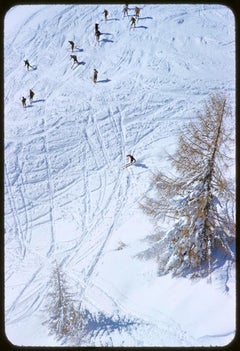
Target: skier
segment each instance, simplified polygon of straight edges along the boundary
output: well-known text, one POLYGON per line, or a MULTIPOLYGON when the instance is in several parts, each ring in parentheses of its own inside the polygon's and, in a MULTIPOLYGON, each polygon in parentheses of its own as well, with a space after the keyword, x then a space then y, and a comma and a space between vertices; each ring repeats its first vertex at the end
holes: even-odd
POLYGON ((26 108, 26 98, 24 97, 23 96, 21 102, 22 100, 22 104, 23 108, 26 108))
POLYGON ((68 41, 71 46, 71 49, 73 53, 74 47, 75 45, 73 41, 68 41))
POLYGON ((31 104, 33 99, 33 98, 35 94, 30 88, 29 94, 30 102, 31 104))
POLYGON ((73 59, 73 65, 76 63, 78 65, 81 63, 79 62, 76 55, 70 55, 71 59, 73 59))
POLYGON ((30 67, 33 68, 30 64, 28 60, 24 60, 24 64, 27 68, 28 71, 30 67))
POLYGON ((136 162, 136 160, 133 155, 130 154, 125 157, 128 157, 130 158, 130 164, 132 164, 136 162))
POLYGON ((107 21, 108 11, 105 9, 103 12, 105 19, 105 21, 107 21))
POLYGON ((128 16, 128 4, 126 4, 123 9, 123 14, 124 18, 126 16, 128 16))
POLYGON ((136 6, 135 9, 135 15, 137 19, 139 19, 140 9, 140 8, 136 6))
POLYGON ((97 78, 98 72, 95 68, 94 70, 93 81, 95 84, 97 82, 97 78))
POLYGON ((102 34, 98 29, 95 33, 96 38, 99 43, 100 37, 101 33, 102 34))
POLYGON ((99 30, 99 24, 97 22, 95 25, 95 35, 99 30))
POLYGON ((133 26, 135 29, 136 25, 136 20, 133 16, 130 21, 131 25, 130 26, 130 30, 133 26))

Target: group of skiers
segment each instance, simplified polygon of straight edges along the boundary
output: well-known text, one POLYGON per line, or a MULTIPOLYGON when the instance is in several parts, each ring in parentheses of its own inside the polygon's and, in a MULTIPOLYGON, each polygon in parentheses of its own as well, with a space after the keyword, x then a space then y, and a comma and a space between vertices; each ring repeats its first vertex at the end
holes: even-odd
MULTIPOLYGON (((140 7, 139 9, 136 5, 135 10, 135 16, 136 17, 132 16, 130 22, 131 23, 130 30, 133 26, 135 28, 136 24, 136 20, 138 20, 140 12, 140 7)), ((95 35, 98 42, 99 42, 100 36, 102 34, 99 30, 99 24, 95 22, 95 35)), ((79 65, 80 63, 78 60, 77 56, 71 53, 70 57, 73 61, 73 65, 72 68, 75 64, 79 65)), ((129 157, 130 161, 129 162, 126 166, 130 165, 136 162, 136 160, 133 155, 129 154, 126 156, 129 157)), ((128 10, 129 12, 128 4, 125 4, 124 8, 123 9, 123 17, 128 16, 128 10)), ((93 75, 93 82, 96 83, 97 81, 98 73, 97 69, 94 68, 93 75)), ((30 104, 32 103, 33 99, 33 98, 35 94, 31 88, 29 91, 29 98, 30 104)), ((34 69, 32 65, 30 64, 28 60, 24 60, 24 65, 27 69, 29 72, 29 68, 34 69)), ((71 52, 73 53, 75 48, 75 44, 71 39, 67 42, 69 43, 71 48, 71 52)), ((27 99, 23 96, 21 102, 22 100, 22 104, 23 108, 27 107, 26 103, 27 99)), ((104 9, 103 13, 104 15, 105 21, 107 21, 108 17, 108 10, 104 9)))
MULTIPOLYGON (((134 10, 135 12, 135 16, 136 17, 132 16, 130 21, 131 25, 130 26, 130 30, 133 26, 134 29, 136 26, 136 22, 139 18, 140 12, 140 8, 136 6, 134 10)), ((99 24, 95 22, 95 33, 96 39, 99 43, 101 33, 99 29, 99 24)), ((73 63, 72 67, 73 67, 80 64, 76 55, 71 54, 70 57, 73 61, 73 63)), ((126 3, 123 9, 123 17, 128 16, 128 14, 129 8, 127 3, 126 3)), ((93 76, 93 82, 96 83, 97 81, 98 72, 94 67, 93 76)), ((30 64, 28 60, 24 60, 24 64, 29 72, 29 68, 34 69, 32 65, 30 64)), ((75 44, 72 40, 67 41, 69 42, 71 49, 72 53, 74 52, 75 44)), ((105 8, 103 12, 104 16, 106 22, 107 21, 109 12, 105 8)), ((22 96, 22 103, 23 107, 26 107, 26 98, 22 96)), ((30 89, 30 104, 32 101, 34 93, 30 89)))
MULTIPOLYGON (((131 23, 130 30, 133 26, 135 29, 136 23, 136 19, 138 20, 140 13, 140 8, 136 6, 134 10, 135 10, 135 16, 136 17, 132 16, 130 22, 131 23)), ((99 24, 97 23, 95 23, 95 36, 97 41, 99 42, 100 38, 100 37, 102 34, 99 29, 99 24)), ((73 64, 72 68, 75 64, 79 65, 80 63, 78 60, 76 55, 70 55, 70 58, 73 60, 73 64)), ((128 16, 128 10, 129 12, 128 4, 125 4, 124 8, 123 9, 123 13, 124 17, 127 16, 128 16)), ((97 82, 97 78, 98 72, 94 67, 93 78, 93 82, 95 83, 97 82)), ((71 51, 73 52, 75 47, 75 43, 72 41, 70 40, 68 41, 71 47, 71 51)), ((108 10, 104 9, 103 13, 104 15, 105 21, 107 21, 108 14, 109 14, 108 10)))
MULTIPOLYGON (((135 16, 136 17, 132 16, 130 21, 131 25, 130 26, 130 30, 133 26, 135 29, 136 25, 136 21, 139 19, 140 13, 140 8, 136 6, 134 10, 135 12, 135 16)), ((101 36, 102 34, 99 30, 99 25, 97 22, 95 25, 95 33, 96 39, 99 43, 100 38, 100 34, 101 36)), ((128 4, 125 4, 124 8, 123 9, 123 17, 128 16, 128 12, 129 10, 128 4)), ((105 20, 106 22, 108 19, 108 10, 105 9, 103 12, 105 20)))

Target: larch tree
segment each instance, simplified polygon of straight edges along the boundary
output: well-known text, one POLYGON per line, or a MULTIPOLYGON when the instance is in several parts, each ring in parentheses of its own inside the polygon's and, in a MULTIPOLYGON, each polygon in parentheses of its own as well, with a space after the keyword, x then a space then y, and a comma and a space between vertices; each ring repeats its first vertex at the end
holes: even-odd
POLYGON ((191 273, 191 277, 208 276, 217 265, 226 260, 235 261, 234 248, 235 244, 234 201, 234 183, 226 177, 228 167, 230 159, 229 145, 231 144, 232 131, 231 124, 231 111, 224 94, 211 95, 205 103, 203 113, 199 113, 198 118, 183 129, 179 138, 178 148, 174 157, 170 157, 173 169, 176 169, 176 176, 169 176, 159 173, 153 179, 154 196, 147 197, 141 205, 142 209, 156 221, 157 235, 153 245, 159 261, 159 274, 165 274, 172 271, 173 275, 183 276, 191 273), (164 232, 159 229, 159 219, 169 217, 175 222, 169 231, 164 232))
POLYGON ((50 282, 50 288, 47 297, 46 310, 49 316, 47 321, 45 323, 48 327, 50 335, 54 335, 58 341, 60 341, 64 344, 70 341, 75 338, 75 337, 81 329, 79 326, 80 322, 81 322, 80 309, 74 306, 74 301, 64 274, 60 267, 56 265, 51 277, 50 282))

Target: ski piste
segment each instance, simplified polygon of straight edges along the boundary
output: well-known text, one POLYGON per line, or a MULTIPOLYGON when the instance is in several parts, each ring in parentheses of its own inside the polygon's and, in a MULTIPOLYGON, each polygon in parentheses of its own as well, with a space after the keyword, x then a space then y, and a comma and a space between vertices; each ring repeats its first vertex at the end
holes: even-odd
MULTIPOLYGON (((136 29, 129 31, 129 16, 120 21, 123 6, 115 5, 21 5, 10 8, 4 19, 4 184, 4 204, 5 328, 7 337, 12 344, 30 346, 65 346, 51 334, 44 321, 51 317, 45 312, 52 270, 58 265, 65 273, 73 297, 92 313, 105 312, 108 320, 90 319, 93 334, 88 344, 88 333, 80 346, 102 346, 153 347, 227 344, 234 335, 234 319, 235 311, 233 277, 227 267, 220 267, 221 278, 212 275, 212 285, 201 279, 195 281, 158 275, 158 241, 160 236, 144 239, 155 232, 155 228, 138 206, 144 195, 152 191, 150 181, 159 168, 164 173, 169 171, 168 154, 174 156, 177 136, 183 125, 195 119, 195 112, 200 111, 208 93, 222 88, 235 101, 234 21, 230 10, 221 5, 141 4, 142 14, 136 29), (31 108, 22 109, 21 98, 27 94, 31 86, 36 93, 36 100, 31 108), (132 170, 123 170, 123 166, 131 161, 125 156, 132 152, 138 159, 132 170), (87 63, 71 71, 70 53, 87 63), (65 51, 69 39, 78 42, 82 52, 65 51), (105 33, 98 44, 94 35, 95 22, 99 23, 100 31, 105 33), (28 58, 36 70, 27 71, 22 60, 28 58), (92 80, 94 67, 99 71, 99 80, 95 85, 92 80), (102 12, 108 6, 110 18, 105 24, 102 12), (142 320, 141 326, 131 324, 132 317, 142 320), (121 247, 120 241, 126 245, 123 250, 115 250, 121 247), (145 251, 150 259, 145 261, 145 251), (228 292, 223 288, 226 281, 228 292)), ((168 221, 176 221, 169 217, 162 224, 161 232, 169 228, 168 221)), ((129 4, 129 15, 133 15, 133 6, 129 4)))

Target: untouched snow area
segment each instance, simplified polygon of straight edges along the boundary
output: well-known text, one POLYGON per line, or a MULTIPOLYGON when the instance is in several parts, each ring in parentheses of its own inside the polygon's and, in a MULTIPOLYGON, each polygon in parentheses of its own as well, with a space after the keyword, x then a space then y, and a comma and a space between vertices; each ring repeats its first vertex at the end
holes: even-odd
POLYGON ((135 29, 130 30, 130 19, 134 12, 134 5, 130 5, 129 18, 123 18, 123 5, 32 5, 14 7, 6 14, 4 38, 5 158, 5 325, 7 338, 15 345, 59 345, 43 323, 48 317, 45 310, 49 281, 56 262, 62 267, 77 299, 93 313, 103 312, 107 315, 118 314, 140 322, 136 327, 110 333, 104 331, 91 340, 91 345, 136 346, 171 346, 226 345, 233 339, 235 334, 235 272, 224 266, 207 279, 196 281, 157 276, 157 264, 153 261, 142 261, 135 256, 148 246, 143 239, 153 231, 153 225, 139 208, 139 203, 151 187, 152 173, 170 168, 166 155, 174 153, 179 130, 186 123, 195 118, 209 94, 220 91, 226 93, 235 112, 235 26, 233 13, 226 7, 215 5, 140 5, 141 13, 135 29), (72 70, 69 40, 73 40, 77 46, 74 52, 81 63, 72 70), (122 169, 130 152, 138 162, 128 169, 122 169), (102 34, 98 45, 93 32, 96 21, 102 34), (28 103, 29 88, 35 92, 33 104, 28 103), (96 85, 92 80, 94 67, 99 71, 96 85), (27 71, 23 64, 26 58, 34 68, 27 71), (27 97, 27 109, 22 109, 21 96, 27 97), (106 6, 109 12, 108 21, 104 21, 103 11, 106 6))

